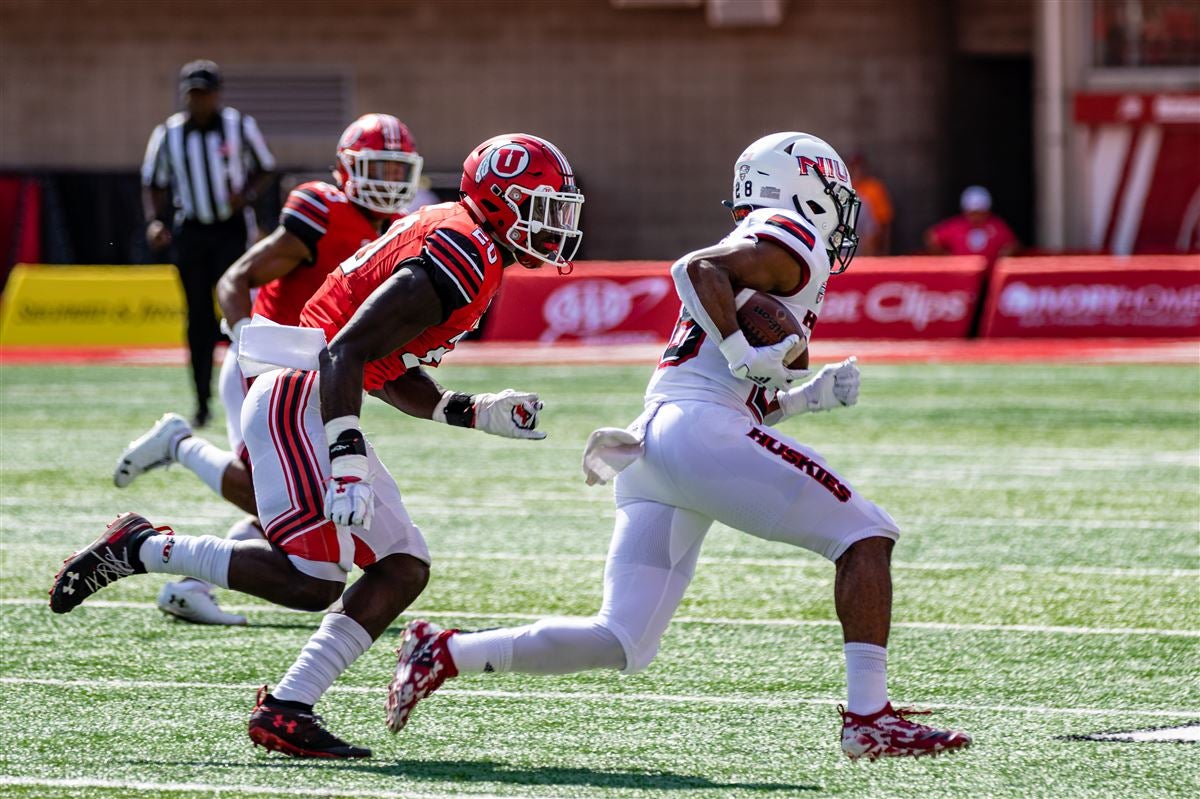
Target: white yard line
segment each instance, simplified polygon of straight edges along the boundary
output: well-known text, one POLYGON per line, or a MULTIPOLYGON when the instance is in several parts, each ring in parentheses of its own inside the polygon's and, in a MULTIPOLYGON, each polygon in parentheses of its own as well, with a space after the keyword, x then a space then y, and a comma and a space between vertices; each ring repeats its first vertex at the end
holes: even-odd
MULTIPOLYGON (((451 797, 473 799, 530 799, 519 795, 508 794, 501 796, 489 794, 459 793, 452 794, 406 791, 398 792, 351 788, 305 788, 290 784, 286 787, 268 785, 132 781, 91 778, 70 778, 62 779, 0 775, 0 785, 72 789, 95 788, 159 795, 169 791, 241 796, 349 797, 371 799, 447 799, 451 797)), ((539 794, 538 799, 557 799, 539 794)))
MULTIPOLYGON (((1200 630, 1126 627, 1096 627, 1052 625, 925 622, 893 622, 892 628, 941 631, 992 632, 1006 632, 1044 634, 1117 636, 1142 636, 1200 638, 1200 630)), ((751 627, 838 628, 841 624, 836 620, 804 619, 765 619, 677 616, 672 623, 751 627)), ((410 609, 405 615, 413 617, 454 618, 481 619, 487 621, 536 621, 543 618, 562 616, 562 614, 534 613, 482 613, 463 610, 410 609)), ((97 609, 127 609, 150 610, 155 608, 154 603, 119 601, 90 600, 85 607, 97 609)), ((248 604, 244 605, 223 605, 224 610, 240 613, 260 611, 274 613, 298 613, 282 608, 248 604)), ((46 600, 26 598, 2 598, 0 606, 45 606, 46 600)))
MULTIPOLYGON (((438 691, 439 696, 494 699, 599 702, 627 701, 673 704, 724 705, 777 707, 800 706, 834 706, 846 700, 839 697, 820 697, 707 695, 569 691, 529 691, 479 690, 444 688, 438 691)), ((1192 709, 1155 710, 974 704, 968 703, 933 703, 893 699, 895 706, 919 705, 924 708, 965 711, 1103 716, 1108 715, 1146 717, 1200 718, 1200 710, 1192 709)), ((176 691, 181 689, 222 690, 252 692, 261 686, 253 683, 215 683, 109 679, 105 680, 1 677, 0 685, 35 685, 59 688, 134 690, 165 690, 176 691)), ((333 686, 329 692, 362 695, 384 695, 387 687, 333 686)))

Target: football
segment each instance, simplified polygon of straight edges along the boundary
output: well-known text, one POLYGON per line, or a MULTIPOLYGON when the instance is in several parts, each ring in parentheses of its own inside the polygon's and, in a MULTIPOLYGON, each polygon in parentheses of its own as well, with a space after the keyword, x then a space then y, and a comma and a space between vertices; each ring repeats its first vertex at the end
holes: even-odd
POLYGON ((785 363, 789 369, 806 369, 808 365, 808 350, 804 343, 804 336, 800 324, 785 306, 777 299, 768 294, 750 289, 742 289, 735 297, 738 324, 751 346, 758 347, 774 344, 794 333, 801 337, 801 343, 785 357, 785 363))

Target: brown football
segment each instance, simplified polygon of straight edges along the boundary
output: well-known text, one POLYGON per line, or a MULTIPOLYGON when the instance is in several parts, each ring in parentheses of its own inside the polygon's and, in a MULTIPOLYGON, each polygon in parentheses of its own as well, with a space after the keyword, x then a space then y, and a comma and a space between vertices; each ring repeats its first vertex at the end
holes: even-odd
POLYGON ((768 294, 744 288, 735 297, 738 324, 751 346, 759 347, 774 344, 795 333, 800 336, 802 349, 797 355, 794 349, 785 360, 789 369, 805 369, 808 365, 808 350, 804 343, 804 335, 800 324, 786 307, 777 299, 768 294))

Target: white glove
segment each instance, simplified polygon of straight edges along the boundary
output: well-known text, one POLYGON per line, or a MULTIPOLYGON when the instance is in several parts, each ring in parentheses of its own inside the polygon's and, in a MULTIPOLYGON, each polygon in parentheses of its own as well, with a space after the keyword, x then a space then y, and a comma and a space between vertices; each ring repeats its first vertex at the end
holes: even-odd
POLYGON ((369 479, 342 475, 333 475, 329 484, 325 496, 325 517, 342 526, 360 526, 365 530, 370 528, 373 515, 373 492, 369 479))
POLYGON ((793 333, 778 343, 762 347, 751 347, 743 332, 738 330, 719 343, 719 349, 729 363, 730 372, 736 377, 750 380, 760 386, 784 391, 793 380, 808 375, 808 370, 789 370, 783 362, 800 343, 800 337, 793 333))
POLYGON ((473 395, 472 400, 475 412, 474 427, 485 432, 504 437, 537 440, 544 439, 547 433, 536 429, 539 411, 543 409, 544 404, 535 393, 521 392, 511 389, 505 389, 498 393, 484 393, 473 395))
POLYGON ((366 453, 365 440, 359 430, 357 417, 345 416, 328 422, 325 426, 330 443, 331 477, 326 490, 324 505, 325 516, 339 526, 359 526, 369 530, 373 514, 373 493, 369 478, 369 462, 366 453))
POLYGON ((857 404, 860 381, 860 371, 856 364, 856 357, 852 356, 837 364, 826 365, 809 381, 800 386, 778 394, 776 398, 782 412, 780 419, 803 413, 822 411, 857 404))

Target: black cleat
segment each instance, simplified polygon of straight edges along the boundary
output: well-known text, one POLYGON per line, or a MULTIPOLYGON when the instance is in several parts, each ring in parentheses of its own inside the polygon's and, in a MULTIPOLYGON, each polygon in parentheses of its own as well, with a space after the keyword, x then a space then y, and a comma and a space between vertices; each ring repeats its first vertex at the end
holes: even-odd
POLYGON ((119 515, 94 542, 65 561, 63 566, 55 576, 50 592, 50 608, 56 613, 67 613, 97 591, 124 577, 146 572, 137 552, 146 538, 160 531, 170 533, 170 528, 155 528, 142 516, 130 512, 119 515))
POLYGON ((370 749, 349 744, 326 730, 322 725, 322 718, 313 712, 279 704, 268 692, 268 686, 264 685, 258 692, 255 705, 249 722, 248 733, 253 744, 294 757, 343 759, 348 758, 368 758, 372 753, 370 749))

